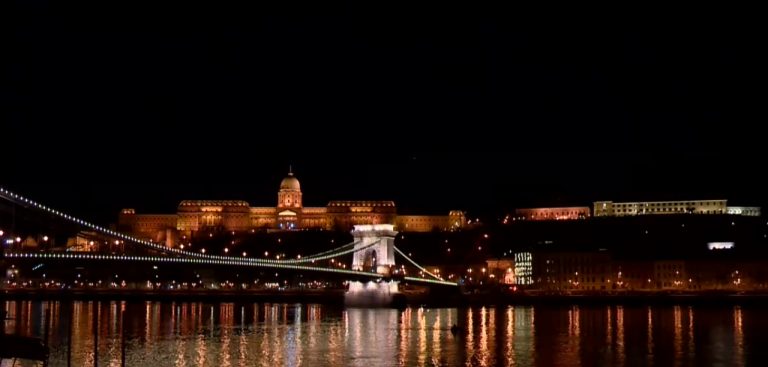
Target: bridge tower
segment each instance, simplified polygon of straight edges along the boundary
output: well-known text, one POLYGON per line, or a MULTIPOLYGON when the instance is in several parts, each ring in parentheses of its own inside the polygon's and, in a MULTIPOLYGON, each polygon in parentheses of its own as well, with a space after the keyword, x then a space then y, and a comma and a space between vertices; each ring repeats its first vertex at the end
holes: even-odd
POLYGON ((371 225, 355 225, 352 234, 356 243, 352 266, 352 270, 374 272, 381 274, 389 277, 391 269, 395 267, 395 258, 394 243, 397 233, 394 229, 394 225, 390 224, 375 224, 371 225))
MULTIPOLYGON (((397 233, 392 224, 375 224, 371 225, 355 225, 352 233, 356 243, 352 266, 353 270, 378 273, 383 276, 389 276, 391 270, 395 264, 394 240, 397 233)), ((366 282, 356 281, 350 281, 345 297, 345 305, 360 307, 373 307, 390 306, 394 304, 396 296, 400 296, 398 288, 398 282, 394 280, 380 280, 366 282)))

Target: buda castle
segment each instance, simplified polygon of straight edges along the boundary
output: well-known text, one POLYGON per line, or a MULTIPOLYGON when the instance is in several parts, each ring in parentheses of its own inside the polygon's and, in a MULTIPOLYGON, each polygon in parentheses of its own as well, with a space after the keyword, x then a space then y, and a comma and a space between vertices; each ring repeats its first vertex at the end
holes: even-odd
POLYGON ((443 216, 411 215, 398 215, 394 201, 330 201, 326 207, 304 207, 300 182, 291 171, 280 183, 276 207, 251 207, 248 202, 239 200, 184 200, 179 205, 176 214, 137 214, 134 209, 124 209, 120 212, 118 220, 118 229, 139 237, 157 240, 179 236, 194 236, 197 232, 218 230, 235 231, 264 230, 349 230, 356 224, 394 224, 397 231, 405 232, 419 232, 459 230, 465 226, 467 220, 463 211, 453 210, 443 216))

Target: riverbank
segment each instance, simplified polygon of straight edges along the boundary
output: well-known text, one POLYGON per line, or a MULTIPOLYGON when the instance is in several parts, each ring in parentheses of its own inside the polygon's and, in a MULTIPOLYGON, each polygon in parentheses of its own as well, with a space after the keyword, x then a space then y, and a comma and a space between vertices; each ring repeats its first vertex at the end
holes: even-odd
POLYGON ((298 303, 343 304, 345 291, 341 289, 327 290, 282 291, 278 290, 250 291, 204 290, 187 291, 183 290, 170 291, 132 290, 111 289, 105 290, 80 290, 36 289, 32 290, 24 289, 10 289, 0 291, 0 297, 7 299, 30 300, 115 300, 138 301, 144 300, 149 301, 175 301, 190 302, 194 301, 217 302, 238 302, 242 301, 255 302, 298 303))
MULTIPOLYGON (((413 306, 436 307, 494 306, 513 305, 600 305, 611 304, 634 305, 740 305, 756 304, 768 306, 768 293, 724 292, 667 293, 662 292, 580 294, 520 294, 498 293, 462 293, 455 289, 450 291, 432 292, 409 292, 398 294, 392 306, 398 307, 413 306)), ((138 301, 216 302, 304 303, 329 304, 345 305, 345 291, 341 289, 325 290, 273 290, 251 291, 205 290, 184 291, 120 290, 5 289, 0 291, 0 298, 8 300, 115 300, 138 301)))

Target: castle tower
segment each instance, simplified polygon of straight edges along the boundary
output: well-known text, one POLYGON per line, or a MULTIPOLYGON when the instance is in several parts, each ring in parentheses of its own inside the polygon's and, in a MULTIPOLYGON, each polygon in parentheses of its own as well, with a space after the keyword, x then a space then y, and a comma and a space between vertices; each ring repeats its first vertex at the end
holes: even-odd
POLYGON ((300 222, 299 218, 302 208, 302 194, 299 181, 294 175, 290 167, 288 175, 281 182, 278 194, 278 201, 277 205, 278 211, 278 227, 281 229, 296 229, 300 222))

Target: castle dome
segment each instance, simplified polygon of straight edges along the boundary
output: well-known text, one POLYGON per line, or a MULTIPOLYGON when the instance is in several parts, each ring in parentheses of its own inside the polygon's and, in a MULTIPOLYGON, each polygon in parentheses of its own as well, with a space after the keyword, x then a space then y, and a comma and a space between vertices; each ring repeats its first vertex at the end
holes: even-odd
POLYGON ((292 172, 289 172, 287 177, 284 178, 281 182, 280 186, 280 190, 291 190, 300 191, 300 184, 298 179, 294 176, 292 172))

